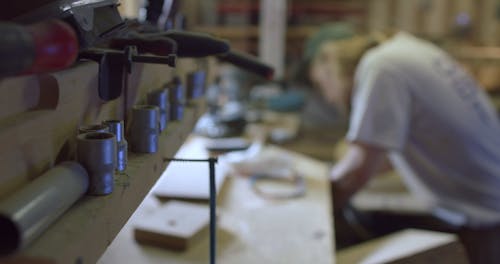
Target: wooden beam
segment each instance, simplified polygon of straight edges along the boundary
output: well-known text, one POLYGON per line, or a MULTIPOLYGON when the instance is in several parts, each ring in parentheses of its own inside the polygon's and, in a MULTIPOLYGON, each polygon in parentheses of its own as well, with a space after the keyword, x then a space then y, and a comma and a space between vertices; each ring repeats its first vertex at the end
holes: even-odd
POLYGON ((286 16, 287 8, 287 0, 261 0, 260 5, 261 10, 260 13, 260 24, 259 53, 259 57, 264 61, 275 67, 275 78, 280 79, 284 73, 285 53, 285 41, 287 21, 286 22, 287 14, 286 16))

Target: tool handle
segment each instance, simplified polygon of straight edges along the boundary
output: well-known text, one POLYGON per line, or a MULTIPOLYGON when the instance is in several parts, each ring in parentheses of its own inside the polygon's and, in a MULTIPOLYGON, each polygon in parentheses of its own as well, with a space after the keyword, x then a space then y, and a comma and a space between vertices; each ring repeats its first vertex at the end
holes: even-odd
POLYGON ((274 73, 274 69, 273 67, 262 62, 256 57, 249 54, 233 50, 225 54, 217 56, 219 60, 230 63, 243 69, 252 72, 261 76, 269 80, 273 78, 274 73))
POLYGON ((0 23, 0 53, 0 75, 5 76, 23 74, 41 73, 61 70, 72 65, 76 59, 79 49, 77 36, 71 26, 61 20, 51 19, 26 26, 8 22, 0 23))
POLYGON ((197 58, 211 56, 221 54, 228 52, 230 48, 229 43, 225 40, 217 38, 205 33, 193 32, 178 31, 174 30, 164 31, 166 32, 146 34, 150 36, 162 37, 166 37, 174 40, 177 44, 178 49, 177 54, 178 57, 188 57, 197 58))

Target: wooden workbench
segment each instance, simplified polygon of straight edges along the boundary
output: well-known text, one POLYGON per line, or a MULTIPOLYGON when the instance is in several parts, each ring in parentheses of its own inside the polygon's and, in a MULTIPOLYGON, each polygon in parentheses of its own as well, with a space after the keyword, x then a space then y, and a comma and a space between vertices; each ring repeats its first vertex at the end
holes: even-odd
MULTIPOLYGON (((243 177, 232 175, 228 177, 218 198, 218 263, 318 263, 334 263, 334 247, 330 192, 326 177, 327 167, 324 163, 275 147, 265 147, 264 151, 273 153, 277 155, 291 155, 295 168, 305 176, 307 188, 306 195, 300 198, 280 201, 272 201, 261 198, 250 187, 249 180, 243 177)), ((204 263, 208 263, 208 234, 195 243, 185 252, 175 252, 148 246, 139 245, 133 238, 133 230, 134 224, 141 220, 142 212, 154 210, 160 206, 160 202, 153 196, 154 190, 165 178, 174 176, 168 174, 168 169, 111 244, 98 263, 204 263)), ((193 144, 194 153, 199 153, 200 144, 193 144)), ((204 158, 202 156, 191 158, 204 158)))

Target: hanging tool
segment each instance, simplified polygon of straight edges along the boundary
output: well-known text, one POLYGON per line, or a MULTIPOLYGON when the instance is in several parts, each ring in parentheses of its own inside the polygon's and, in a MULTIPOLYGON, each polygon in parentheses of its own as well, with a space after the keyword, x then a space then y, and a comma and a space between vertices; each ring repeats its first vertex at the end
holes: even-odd
MULTIPOLYGON (((230 63, 247 71, 252 72, 269 80, 273 79, 274 71, 273 67, 262 62, 259 59, 252 55, 231 49, 229 43, 225 40, 217 38, 209 34, 197 32, 190 32, 174 30, 167 30, 169 31, 155 32, 132 33, 129 38, 136 38, 138 35, 145 39, 154 40, 167 38, 177 42, 177 56, 181 58, 199 58, 211 56, 214 56, 221 61, 230 63)), ((123 47, 112 41, 111 43, 112 47, 121 48, 123 47)), ((163 55, 151 49, 150 52, 159 55, 163 55)))
POLYGON ((71 25, 77 35, 81 49, 85 49, 93 46, 119 34, 126 28, 126 24, 121 17, 117 7, 119 6, 118 0, 46 0, 28 4, 24 1, 12 1, 8 3, 8 7, 4 8, 0 12, 0 20, 8 20, 22 24, 31 24, 48 19, 55 18, 62 20, 71 25))
POLYGON ((25 26, 19 24, 11 23, 0 23, 0 36, 1 34, 0 45, 0 75, 5 76, 21 74, 41 73, 59 70, 69 67, 74 63, 78 53, 78 40, 75 32, 68 24, 60 20, 52 19, 25 26))
POLYGON ((142 27, 137 26, 131 22, 130 28, 140 30, 138 31, 129 31, 126 36, 110 40, 110 48, 117 49, 121 49, 127 45, 147 46, 148 48, 144 50, 138 49, 142 52, 149 52, 158 55, 165 55, 165 49, 172 46, 172 42, 176 44, 176 50, 170 52, 175 54, 181 58, 198 58, 227 53, 230 49, 229 43, 225 39, 216 38, 208 34, 204 33, 180 31, 174 30, 151 32, 149 30, 145 32, 140 31, 142 27), (167 41, 170 43, 163 43, 160 41, 167 41))
POLYGON ((262 62, 256 57, 249 54, 234 50, 232 50, 224 54, 217 56, 217 59, 221 61, 230 63, 242 69, 256 74, 268 80, 272 80, 274 75, 274 69, 273 67, 262 62))

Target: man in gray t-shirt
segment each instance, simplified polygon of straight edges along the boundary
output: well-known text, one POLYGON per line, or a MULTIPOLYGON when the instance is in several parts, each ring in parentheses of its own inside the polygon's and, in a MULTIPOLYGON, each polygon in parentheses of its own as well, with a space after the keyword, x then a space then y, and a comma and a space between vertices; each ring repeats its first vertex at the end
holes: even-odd
POLYGON ((467 236, 461 237, 473 262, 486 262, 500 259, 500 242, 500 124, 494 110, 483 91, 463 69, 444 52, 432 44, 405 33, 398 33, 388 38, 355 36, 340 40, 323 42, 311 63, 310 78, 322 91, 326 99, 344 107, 350 114, 350 125, 346 138, 350 143, 348 150, 341 160, 333 167, 330 174, 336 208, 340 207, 373 176, 386 156, 400 174, 411 191, 428 204, 429 208, 451 224, 462 227, 467 236), (472 246, 478 239, 482 239, 481 248, 472 246))

